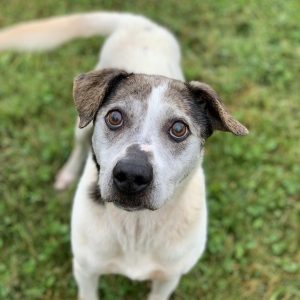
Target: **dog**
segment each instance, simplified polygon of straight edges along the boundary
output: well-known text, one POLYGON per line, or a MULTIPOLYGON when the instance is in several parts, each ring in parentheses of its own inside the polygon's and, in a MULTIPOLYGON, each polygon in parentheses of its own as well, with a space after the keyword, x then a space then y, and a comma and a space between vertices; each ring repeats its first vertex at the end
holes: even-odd
POLYGON ((167 29, 142 16, 126 13, 96 12, 57 17, 18 25, 0 31, 0 50, 34 51, 51 50, 75 38, 103 35, 108 37, 102 48, 99 61, 94 70, 76 77, 74 81, 73 97, 79 117, 78 126, 75 130, 75 147, 67 162, 57 176, 55 187, 59 190, 67 188, 77 177, 84 162, 85 166, 75 196, 72 213, 71 230, 74 275, 79 289, 79 300, 98 300, 97 290, 98 276, 106 274, 122 274, 134 280, 152 280, 152 286, 148 300, 168 300, 183 276, 197 263, 205 248, 207 231, 207 212, 204 179, 202 164, 205 140, 216 130, 226 131, 238 136, 246 135, 249 130, 230 115, 217 94, 209 85, 198 81, 185 82, 180 65, 180 48, 176 39, 167 29))

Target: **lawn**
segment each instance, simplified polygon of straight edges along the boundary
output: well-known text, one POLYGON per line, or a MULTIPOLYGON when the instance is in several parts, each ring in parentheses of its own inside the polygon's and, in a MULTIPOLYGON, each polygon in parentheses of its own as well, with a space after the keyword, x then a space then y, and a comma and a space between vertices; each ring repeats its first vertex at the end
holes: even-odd
MULTIPOLYGON (((198 265, 182 280, 172 299, 238 300, 242 299, 281 300, 300 299, 300 41, 300 2, 275 0, 250 1, 238 0, 203 1, 198 0, 140 1, 79 0, 69 1, 49 0, 37 1, 12 0, 0 2, 0 27, 26 20, 73 12, 97 10, 115 10, 130 11, 146 15, 170 28, 177 36, 182 46, 184 72, 188 80, 202 80, 212 85, 219 93, 234 115, 250 128, 250 135, 240 138, 229 134, 217 133, 207 141, 204 165, 208 189, 209 231, 207 250, 198 265)), ((72 277, 69 230, 70 213, 75 186, 62 194, 54 191, 52 186, 56 172, 66 159, 71 149, 75 112, 71 95, 73 77, 80 72, 91 70, 95 65, 102 38, 96 37, 86 40, 78 40, 52 52, 35 54, 21 54, 6 52, 0 54, 0 167, 0 217, 0 299, 11 300, 24 299, 75 299, 76 287, 72 277)), ((149 288, 148 284, 132 282, 120 276, 106 276, 101 280, 99 292, 103 299, 144 299, 149 288)))

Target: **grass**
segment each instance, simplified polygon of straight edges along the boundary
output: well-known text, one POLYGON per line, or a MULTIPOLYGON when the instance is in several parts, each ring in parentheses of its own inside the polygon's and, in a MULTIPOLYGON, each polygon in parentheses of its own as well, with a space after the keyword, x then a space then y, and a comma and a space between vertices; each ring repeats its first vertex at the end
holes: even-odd
MULTIPOLYGON (((207 176, 209 215, 209 239, 205 255, 194 269, 182 279, 173 299, 242 299, 283 300, 300 299, 300 183, 300 122, 299 88, 300 60, 300 1, 245 1, 241 0, 201 1, 194 0, 184 1, 105 1, 88 0, 61 1, 55 0, 33 1, 12 0, 0 3, 0 27, 26 20, 73 12, 105 9, 131 11, 144 14, 169 27, 179 37, 183 52, 183 66, 187 79, 204 80, 217 90, 234 114, 250 128, 251 134, 244 138, 237 138, 229 134, 218 133, 208 140, 204 166, 207 176)), ((75 299, 76 289, 72 277, 69 232, 70 209, 74 189, 63 193, 56 193, 52 187, 55 174, 67 157, 71 148, 75 112, 71 97, 72 78, 78 73, 92 69, 96 62, 100 42, 98 38, 73 42, 56 51, 40 54, 19 54, 6 52, 0 54, 0 130, 1 134, 0 213, 1 217, 0 232, 0 299, 75 299)), ((104 299, 144 299, 148 288, 146 283, 134 283, 120 276, 107 276, 101 279, 100 292, 104 299)))

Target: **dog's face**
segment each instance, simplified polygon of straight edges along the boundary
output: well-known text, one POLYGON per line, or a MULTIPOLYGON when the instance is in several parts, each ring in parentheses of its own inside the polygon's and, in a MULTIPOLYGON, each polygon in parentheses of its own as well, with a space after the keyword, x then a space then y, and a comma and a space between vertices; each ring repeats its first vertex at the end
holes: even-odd
POLYGON ((214 129, 230 131, 238 135, 247 134, 247 129, 231 117, 225 110, 214 91, 207 85, 196 82, 186 83, 164 77, 138 74, 131 74, 115 69, 107 69, 79 76, 75 81, 74 92, 75 103, 80 117, 80 127, 84 127, 94 119, 94 130, 92 140, 92 146, 95 162, 99 167, 99 185, 102 199, 127 210, 149 209, 154 210, 160 208, 166 201, 170 200, 175 192, 198 164, 200 160, 205 139, 212 134, 214 129))
POLYGON ((201 153, 202 143, 208 127, 208 121, 203 117, 200 125, 193 117, 193 106, 184 83, 176 82, 163 78, 140 75, 132 75, 122 80, 110 93, 98 112, 94 124, 94 132, 92 140, 92 144, 96 158, 100 166, 100 186, 102 198, 106 201, 111 201, 127 209, 139 209, 143 208, 156 209, 171 197, 175 189, 197 164, 201 153))

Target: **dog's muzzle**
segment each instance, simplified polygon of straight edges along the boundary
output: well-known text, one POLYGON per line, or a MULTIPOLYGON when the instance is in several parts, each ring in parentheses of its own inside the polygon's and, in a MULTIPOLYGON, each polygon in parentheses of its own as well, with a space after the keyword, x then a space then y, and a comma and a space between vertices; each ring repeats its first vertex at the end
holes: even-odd
POLYGON ((119 161, 116 165, 113 170, 113 180, 114 184, 120 193, 131 196, 137 195, 141 193, 146 190, 146 189, 151 183, 153 179, 153 169, 150 163, 146 161, 143 161, 132 158, 124 159, 119 161))

